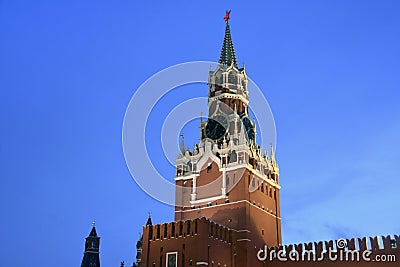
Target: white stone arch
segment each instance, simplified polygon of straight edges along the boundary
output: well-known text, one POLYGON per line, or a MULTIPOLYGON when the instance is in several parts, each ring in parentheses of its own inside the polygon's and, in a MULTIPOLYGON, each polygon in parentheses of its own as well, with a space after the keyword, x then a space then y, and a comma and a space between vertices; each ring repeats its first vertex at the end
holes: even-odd
POLYGON ((205 147, 205 151, 199 161, 197 161, 197 171, 198 171, 202 170, 205 164, 211 159, 211 161, 216 163, 220 169, 221 165, 221 159, 216 156, 212 151, 212 142, 208 141, 206 141, 205 147))
POLYGON ((232 61, 232 63, 226 70, 226 72, 228 72, 232 70, 235 70, 237 74, 238 70, 234 65, 232 61))

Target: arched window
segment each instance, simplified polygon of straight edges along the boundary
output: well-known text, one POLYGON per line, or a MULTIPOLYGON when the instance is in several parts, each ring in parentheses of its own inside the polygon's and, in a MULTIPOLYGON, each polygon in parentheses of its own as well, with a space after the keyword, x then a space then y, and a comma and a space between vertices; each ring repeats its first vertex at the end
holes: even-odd
POLYGON ((228 83, 232 84, 236 84, 237 80, 237 78, 234 72, 230 72, 228 75, 228 83))
POLYGON ((215 78, 215 83, 218 85, 222 85, 223 81, 222 75, 218 74, 217 75, 215 78))
POLYGON ((230 160, 231 163, 236 162, 237 162, 237 155, 235 150, 234 149, 231 153, 230 160))

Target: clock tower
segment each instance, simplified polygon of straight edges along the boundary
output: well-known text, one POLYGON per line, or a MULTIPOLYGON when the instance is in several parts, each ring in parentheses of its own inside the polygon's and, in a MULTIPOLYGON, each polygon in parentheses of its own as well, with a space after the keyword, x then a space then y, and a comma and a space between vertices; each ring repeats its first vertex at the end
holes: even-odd
POLYGON ((206 120, 200 119, 200 142, 191 150, 185 148, 183 136, 180 151, 176 161, 174 222, 144 226, 138 257, 139 266, 164 266, 168 267, 187 266, 224 266, 228 267, 255 266, 265 266, 256 256, 259 248, 282 245, 281 233, 279 169, 276 162, 273 148, 263 153, 261 147, 257 144, 256 123, 249 118, 249 95, 247 87, 248 79, 245 68, 238 66, 231 35, 229 21, 229 11, 225 17, 225 34, 218 65, 208 73, 208 116, 206 120))
MULTIPOLYGON (((344 239, 288 245, 282 246, 281 229, 279 172, 273 147, 267 152, 263 152, 257 142, 256 123, 250 119, 248 109, 251 96, 247 89, 248 79, 245 68, 238 66, 230 31, 229 20, 230 11, 225 14, 225 35, 218 64, 214 70, 209 71, 208 82, 208 115, 206 120, 200 119, 200 142, 191 150, 185 148, 183 136, 179 155, 176 160, 174 221, 153 225, 151 221, 146 224, 137 246, 137 266, 148 267, 179 267, 194 266, 227 267, 304 266, 378 266, 379 262, 371 263, 366 259, 362 262, 355 256, 362 252, 363 256, 370 255, 370 259, 387 259, 392 256, 396 259, 400 245, 400 240, 397 235, 391 236, 352 239, 344 239), (342 252, 351 252, 351 259, 342 260, 342 252), (328 251, 337 253, 332 256, 328 251)), ((390 266, 399 264, 394 262, 390 266)))
POLYGON ((281 244, 281 226, 279 194, 279 169, 276 162, 273 148, 268 152, 263 152, 256 139, 256 122, 251 120, 248 113, 249 97, 247 88, 248 78, 244 67, 239 68, 237 62, 229 26, 229 14, 227 12, 225 34, 218 66, 209 72, 208 83, 209 90, 208 97, 208 119, 200 122, 200 142, 194 146, 193 151, 185 150, 183 139, 180 153, 176 161, 176 187, 175 220, 191 220, 204 217, 238 232, 244 248, 250 242, 259 245, 277 246, 281 244))

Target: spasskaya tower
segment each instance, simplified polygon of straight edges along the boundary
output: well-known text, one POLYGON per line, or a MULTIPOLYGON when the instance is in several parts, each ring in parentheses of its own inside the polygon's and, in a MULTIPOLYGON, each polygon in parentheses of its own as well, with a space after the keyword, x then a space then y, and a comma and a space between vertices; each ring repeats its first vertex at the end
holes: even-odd
POLYGON ((247 87, 248 80, 245 68, 238 67, 230 30, 228 19, 226 19, 225 35, 218 66, 214 71, 210 71, 208 80, 209 92, 208 104, 209 108, 209 117, 207 121, 201 122, 200 129, 201 139, 199 144, 194 147, 193 151, 184 150, 184 142, 181 146, 181 152, 176 162, 176 175, 175 179, 177 187, 176 194, 175 220, 184 220, 204 217, 209 218, 213 221, 239 231, 248 231, 247 240, 261 239, 269 245, 277 245, 281 243, 279 201, 279 170, 272 150, 270 154, 264 153, 256 141, 256 124, 249 117, 248 111, 249 99, 247 87))
POLYGON ((225 17, 225 34, 218 66, 208 74, 208 119, 200 121, 200 142, 194 146, 193 150, 185 149, 184 139, 182 138, 179 156, 176 160, 176 171, 175 222, 154 225, 146 225, 143 229, 138 266, 165 266, 169 267, 184 266, 262 266, 255 256, 255 248, 281 245, 281 234, 279 168, 276 162, 273 147, 267 154, 257 143, 256 121, 250 119, 248 106, 251 98, 247 89, 248 79, 245 68, 238 66, 230 30, 229 19, 229 11, 225 17))

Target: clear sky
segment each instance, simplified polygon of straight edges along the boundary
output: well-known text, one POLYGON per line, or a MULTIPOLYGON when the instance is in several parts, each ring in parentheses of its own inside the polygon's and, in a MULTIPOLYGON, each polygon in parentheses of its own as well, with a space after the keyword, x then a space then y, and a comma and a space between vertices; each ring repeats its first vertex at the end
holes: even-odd
MULTIPOLYGON (((135 245, 149 210, 153 215, 153 222, 158 223, 173 220, 173 208, 158 202, 145 194, 132 179, 124 161, 121 142, 122 124, 125 110, 136 89, 153 74, 171 65, 194 60, 218 61, 223 38, 225 9, 232 9, 230 26, 238 62, 245 63, 248 74, 264 92, 274 114, 277 130, 277 158, 281 171, 281 206, 284 243, 288 243, 385 234, 400 234, 399 215, 400 109, 400 28, 400 1, 329 0, 231 1, 104 1, 40 1, 0 0, 0 198, 1 208, 0 231, 0 266, 79 266, 84 251, 84 239, 90 232, 92 220, 96 220, 97 230, 101 238, 101 261, 103 266, 117 266, 122 259, 129 265, 135 258, 135 245)), ((173 175, 173 168, 160 160, 160 169, 170 179, 173 175)), ((207 87, 201 87, 202 92, 207 95, 207 87)))

